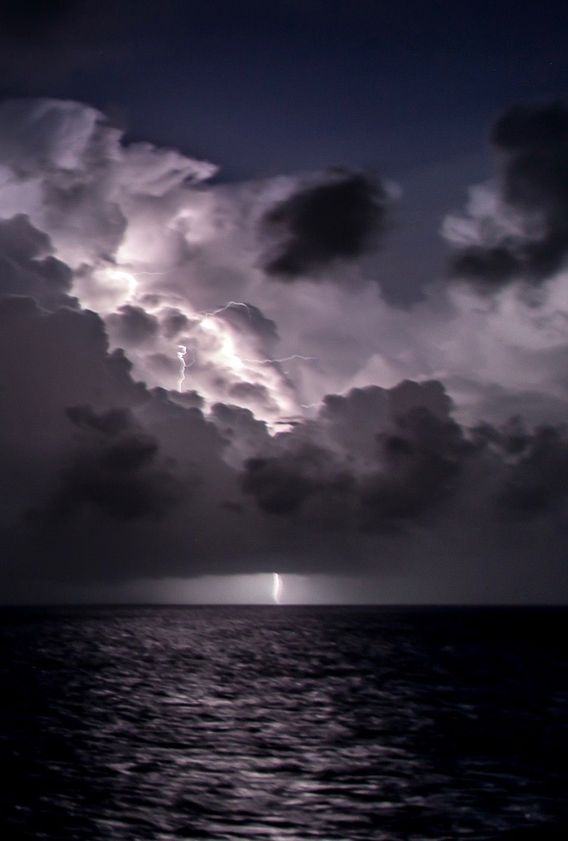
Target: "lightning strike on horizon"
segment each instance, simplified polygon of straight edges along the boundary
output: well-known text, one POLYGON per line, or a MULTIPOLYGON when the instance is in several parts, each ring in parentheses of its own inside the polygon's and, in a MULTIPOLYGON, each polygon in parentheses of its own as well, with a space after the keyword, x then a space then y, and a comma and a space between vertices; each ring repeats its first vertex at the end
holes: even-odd
POLYGON ((275 604, 280 604, 280 597, 282 589, 282 581, 281 576, 277 573, 272 573, 272 598, 275 604))

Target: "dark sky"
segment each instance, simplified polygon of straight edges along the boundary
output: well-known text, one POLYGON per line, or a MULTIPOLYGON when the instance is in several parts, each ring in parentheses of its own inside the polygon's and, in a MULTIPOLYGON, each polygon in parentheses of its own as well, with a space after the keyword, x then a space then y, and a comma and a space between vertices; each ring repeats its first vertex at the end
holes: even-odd
POLYGON ((392 175, 440 162, 479 155, 488 124, 510 102, 562 95, 568 83, 565 50, 568 28, 562 3, 468 2, 405 0, 394 4, 375 0, 170 0, 111 3, 69 0, 3 3, 0 15, 3 50, 2 93, 67 97, 85 101, 115 115, 132 134, 219 162, 227 178, 245 178, 315 169, 328 165, 377 166, 392 175))
POLYGON ((289 601, 554 601, 568 598, 564 544, 568 533, 568 292, 568 197, 567 18, 562 4, 549 3, 329 0, 105 2, 2 3, 0 17, 0 469, 7 492, 0 499, 0 581, 8 599, 266 600, 273 570, 284 574, 289 601))

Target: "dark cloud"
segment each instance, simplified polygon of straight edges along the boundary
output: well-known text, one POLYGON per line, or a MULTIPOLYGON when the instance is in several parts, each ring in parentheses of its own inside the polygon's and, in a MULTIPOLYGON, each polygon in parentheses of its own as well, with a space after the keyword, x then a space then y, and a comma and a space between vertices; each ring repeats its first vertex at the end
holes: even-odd
POLYGON ((459 425, 443 407, 444 392, 438 384, 405 383, 392 390, 358 389, 345 396, 329 396, 319 418, 309 424, 302 424, 259 447, 261 454, 246 460, 240 486, 274 525, 274 532, 282 542, 297 534, 317 552, 318 541, 332 554, 329 542, 331 534, 349 556, 343 565, 355 562, 357 542, 371 540, 371 550, 392 557, 393 548, 419 545, 425 535, 445 535, 453 541, 461 533, 458 563, 469 550, 464 541, 471 541, 494 565, 509 564, 521 532, 526 535, 527 545, 532 545, 538 533, 551 552, 551 541, 560 540, 568 524, 568 435, 564 427, 541 426, 531 430, 518 418, 500 426, 485 424, 470 430, 459 425), (375 431, 371 450, 369 437, 363 434, 358 447, 349 445, 342 428, 351 424, 359 411, 368 424, 373 414, 361 410, 366 401, 367 408, 375 405, 375 431), (364 461, 360 446, 366 440, 364 461), (431 403, 438 388, 437 406, 431 403), (416 405, 408 408, 412 394, 416 405))
POLYGON ((491 140, 499 155, 500 172, 499 189, 504 206, 512 212, 524 230, 506 233, 492 231, 492 243, 467 246, 457 252, 452 261, 452 271, 456 276, 467 279, 483 290, 497 289, 513 280, 540 283, 561 268, 568 253, 568 108, 561 101, 550 104, 515 106, 496 121, 491 134, 491 140))
POLYGON ((7 220, 0 220, 0 294, 31 295, 43 307, 50 309, 56 308, 62 305, 77 306, 76 300, 70 296, 72 275, 68 267, 51 255, 52 248, 49 238, 32 226, 27 216, 21 214, 7 220))
POLYGON ((298 435, 299 440, 290 441, 291 446, 278 456, 258 457, 247 459, 241 482, 244 492, 253 496, 261 509, 268 514, 286 516, 297 514, 307 514, 306 507, 309 502, 311 515, 317 515, 317 520, 327 519, 326 512, 338 492, 344 497, 346 492, 352 490, 353 477, 343 470, 332 451, 301 439, 298 435))
POLYGON ((228 397, 241 405, 267 409, 276 412, 277 408, 271 399, 270 394, 267 388, 261 384, 246 382, 238 382, 228 388, 228 397))
POLYGON ((203 409, 205 404, 204 397, 194 390, 187 390, 179 393, 167 393, 167 399, 174 402, 179 405, 188 408, 192 408, 203 409))
POLYGON ((475 450, 475 445, 467 440, 463 430, 444 410, 440 415, 426 406, 438 390, 445 397, 439 383, 406 383, 389 391, 377 388, 355 389, 345 396, 328 396, 319 419, 308 429, 301 425, 283 437, 284 449, 276 455, 248 459, 242 481, 243 491, 255 497, 261 509, 270 514, 290 516, 303 513, 316 522, 342 522, 353 529, 389 532, 408 522, 418 521, 439 508, 457 491, 467 459, 475 450), (368 429, 364 431, 355 419, 359 416, 368 429), (415 406, 404 409, 404 404, 410 405, 412 392, 415 406))
POLYGON ((397 424, 399 419, 417 407, 422 407, 435 417, 444 420, 449 419, 452 403, 441 383, 434 381, 427 381, 420 383, 406 380, 389 390, 376 386, 352 389, 345 395, 332 394, 325 397, 319 415, 327 436, 333 441, 334 447, 338 449, 350 459, 356 459, 363 465, 375 459, 377 454, 377 435, 380 431, 397 424))
POLYGON ((140 345, 146 343, 156 337, 159 331, 159 322, 156 317, 148 313, 141 307, 127 304, 120 307, 119 311, 108 316, 106 321, 112 338, 116 344, 127 347, 140 345))
POLYGON ((499 501, 505 510, 519 519, 540 517, 552 512, 561 512, 568 495, 568 441, 565 428, 545 425, 536 428, 532 433, 527 431, 520 419, 516 419, 500 429, 491 428, 489 434, 486 427, 484 433, 493 445, 500 448, 506 460, 502 489, 499 494, 499 501))
POLYGON ((145 518, 161 518, 179 499, 183 487, 175 475, 172 465, 160 458, 158 441, 139 427, 130 411, 116 408, 97 414, 90 405, 67 408, 66 414, 69 420, 82 434, 70 463, 62 469, 56 494, 47 506, 46 513, 52 523, 71 517, 85 506, 92 506, 103 514, 116 520, 133 520, 145 518))
POLYGON ((114 438, 120 434, 126 432, 133 423, 132 416, 128 410, 114 408, 98 414, 90 405, 82 406, 69 407, 65 411, 66 416, 78 428, 96 432, 107 438, 114 438))
POLYGON ((435 511, 457 492, 463 476, 466 459, 472 454, 474 447, 465 437, 464 432, 458 424, 449 418, 441 419, 421 405, 396 418, 393 428, 386 432, 378 434, 377 439, 381 469, 363 483, 361 497, 364 527, 372 529, 388 529, 402 522, 421 519, 435 511))
POLYGON ((308 475, 309 462, 313 459, 313 452, 310 459, 307 452, 296 454, 293 459, 253 458, 247 460, 246 469, 242 482, 243 491, 254 496, 260 508, 270 514, 291 514, 300 510, 303 504, 318 486, 308 475))
POLYGON ((244 533, 232 534, 233 512, 219 513, 223 499, 239 498, 235 473, 223 460, 224 440, 214 424, 204 419, 198 396, 154 391, 132 381, 129 363, 121 352, 110 353, 102 321, 92 313, 64 308, 52 313, 39 309, 31 297, 0 297, 0 474, 5 492, 0 498, 0 551, 4 562, 2 582, 28 579, 38 586, 45 580, 90 581, 204 572, 213 557, 223 555, 227 540, 235 545, 238 558, 251 549, 247 537, 248 521, 246 513, 238 520, 244 533))
POLYGON ((225 455, 240 469, 243 459, 253 457, 269 445, 270 437, 265 423, 256 419, 252 411, 248 408, 237 405, 230 405, 223 403, 216 403, 211 407, 210 420, 220 434, 228 449, 225 455), (233 459, 229 458, 232 453, 233 459))
POLYGON ((504 244, 494 247, 472 246, 463 249, 452 259, 452 271, 457 277, 466 278, 481 289, 488 288, 498 288, 507 283, 512 278, 518 277, 522 269, 521 260, 504 244))
POLYGON ((269 210, 262 219, 262 234, 272 241, 264 260, 264 269, 267 274, 284 281, 292 281, 303 275, 317 275, 337 260, 350 260, 358 258, 370 248, 384 231, 390 198, 384 186, 377 179, 361 173, 339 172, 322 181, 305 186, 269 210))
POLYGON ((168 308, 165 313, 162 313, 161 321, 162 329, 165 337, 169 339, 174 338, 183 331, 188 329, 190 325, 189 318, 177 308, 168 308))

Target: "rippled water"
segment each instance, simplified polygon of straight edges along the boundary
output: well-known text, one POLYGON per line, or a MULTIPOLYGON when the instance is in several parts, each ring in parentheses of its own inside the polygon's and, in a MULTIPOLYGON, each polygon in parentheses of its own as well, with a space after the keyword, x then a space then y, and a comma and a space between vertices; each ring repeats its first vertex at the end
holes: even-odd
POLYGON ((561 637, 568 615, 565 611, 509 610, 398 610, 327 608, 190 608, 111 608, 43 611, 6 609, 0 611, 2 839, 133 839, 236 839, 281 841, 383 839, 568 838, 563 804, 566 792, 568 685, 566 649, 561 637))

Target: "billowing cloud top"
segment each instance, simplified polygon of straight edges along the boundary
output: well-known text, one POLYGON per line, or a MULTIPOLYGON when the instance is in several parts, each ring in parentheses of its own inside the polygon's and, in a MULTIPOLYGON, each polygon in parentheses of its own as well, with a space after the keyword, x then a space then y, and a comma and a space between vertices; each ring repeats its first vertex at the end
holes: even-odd
POLYGON ((380 249, 397 191, 374 175, 341 171, 233 185, 209 182, 216 166, 143 143, 127 144, 99 112, 79 103, 44 100, 7 102, 0 106, 0 450, 4 492, 0 504, 1 581, 5 591, 16 595, 59 582, 96 582, 271 570, 383 576, 409 568, 463 600, 484 598, 554 600, 568 593, 563 547, 568 511, 568 440, 563 427, 568 400, 568 288, 564 262, 568 232, 566 110, 560 105, 515 108, 499 120, 492 132, 502 170, 496 183, 474 188, 466 214, 447 216, 442 231, 453 246, 453 282, 434 278, 425 300, 403 310, 386 303, 367 259, 380 249))

